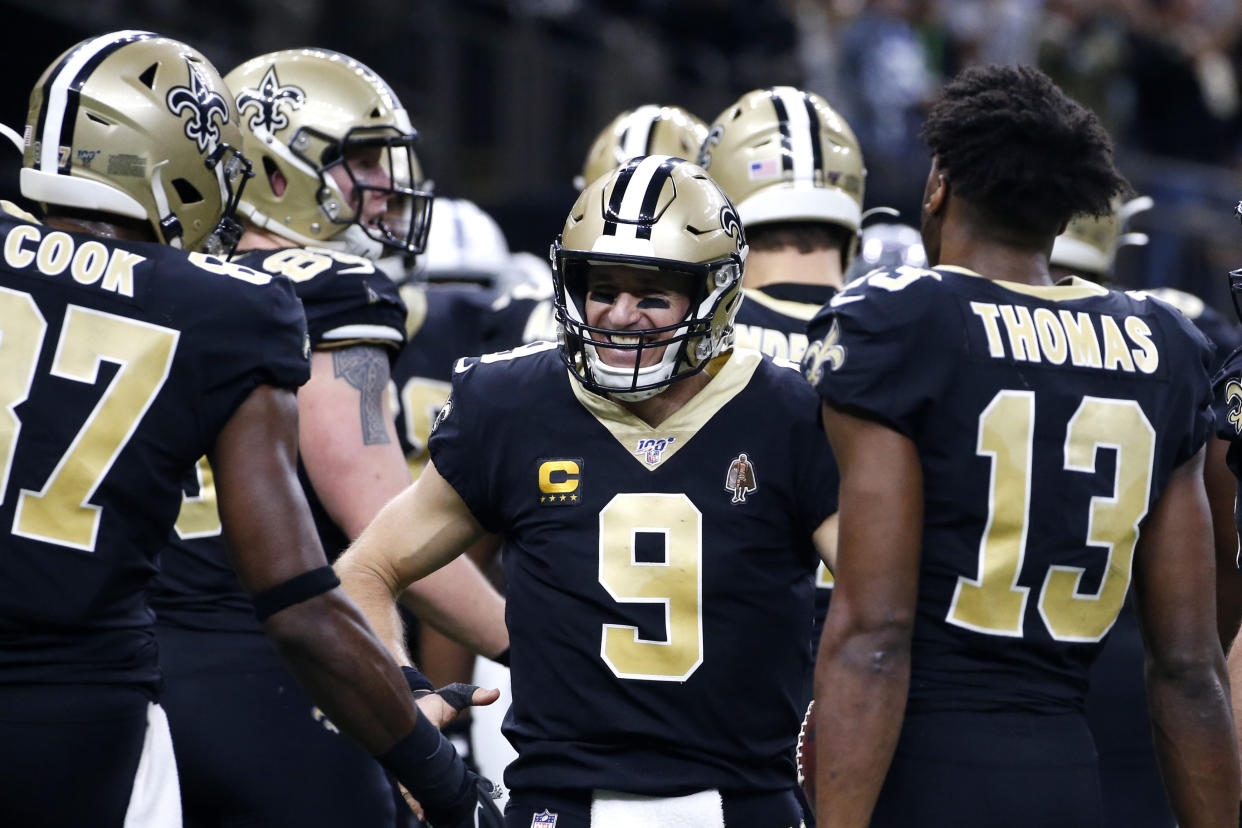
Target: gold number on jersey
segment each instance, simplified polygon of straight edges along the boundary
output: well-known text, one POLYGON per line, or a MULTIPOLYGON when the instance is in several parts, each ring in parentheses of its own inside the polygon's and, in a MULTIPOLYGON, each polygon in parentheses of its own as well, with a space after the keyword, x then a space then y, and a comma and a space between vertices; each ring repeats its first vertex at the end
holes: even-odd
POLYGON ((1003 390, 996 395, 979 417, 977 454, 991 458, 991 480, 989 488, 988 520, 979 549, 978 577, 974 579, 959 576, 948 616, 950 622, 982 633, 1020 637, 1029 588, 1017 586, 1025 552, 1034 420, 1034 392, 1003 390))
POLYGON ((183 492, 182 504, 174 528, 179 538, 186 540, 219 536, 222 532, 222 525, 218 511, 213 472, 205 456, 197 461, 195 470, 199 493, 192 495, 183 492))
MULTIPOLYGON (((1094 473, 1099 448, 1113 449, 1117 455, 1113 494, 1091 497, 1086 544, 1108 551, 1099 592, 1083 594, 1079 591, 1083 568, 1054 565, 1046 573, 1038 599, 1039 613, 1054 640, 1090 643, 1101 639, 1114 623, 1128 589, 1139 524, 1147 511, 1155 449, 1155 431, 1143 411, 1134 400, 1085 397, 1067 424, 1063 468, 1068 472, 1094 473)), ((1016 584, 1022 569, 1028 526, 1035 404, 1033 392, 1005 390, 998 393, 979 417, 978 454, 992 459, 988 520, 980 546, 977 578, 960 576, 947 617, 948 622, 986 634, 1021 637, 1029 589, 1016 584)))
POLYGON ((0 287, 0 403, 4 407, 0 419, 0 503, 4 502, 14 452, 22 424, 14 411, 26 399, 33 381, 38 355, 41 349, 47 325, 31 295, 0 287))
POLYGON ((1065 470, 1094 474, 1100 447, 1116 451, 1113 492, 1109 497, 1094 496, 1091 501, 1087 544, 1108 549, 1107 566, 1098 593, 1084 595, 1078 590, 1084 570, 1080 567, 1052 566, 1047 574, 1040 595, 1039 610, 1050 632, 1059 641, 1097 642, 1110 629, 1122 607, 1131 577, 1133 557, 1139 534, 1139 524, 1147 513, 1156 440, 1155 431, 1136 401, 1086 397, 1069 422, 1065 451, 1065 470))
POLYGON ((619 678, 682 681, 693 673, 703 660, 702 585, 702 515, 684 494, 623 493, 616 495, 600 513, 599 581, 618 603, 663 605, 667 632, 663 640, 643 640, 637 627, 629 625, 603 624, 600 656, 619 678), (638 533, 664 535, 664 559, 656 562, 636 561, 636 537, 638 533))
MULTIPOLYGON (((13 534, 93 552, 100 518, 100 508, 88 502, 167 379, 179 336, 177 331, 100 311, 69 305, 52 363, 52 376, 93 385, 99 381, 100 363, 107 361, 118 367, 96 406, 39 492, 23 490, 19 496, 12 530, 13 534)), ((7 329, 9 316, 1 316, 7 329)))
POLYGON ((835 577, 824 562, 820 561, 818 564, 816 574, 816 587, 830 589, 834 588, 835 584, 835 577))
POLYGON ((420 473, 428 458, 427 445, 431 428, 436 416, 450 396, 452 383, 420 377, 413 377, 406 382, 401 391, 401 407, 406 437, 411 447, 407 457, 412 473, 420 473))

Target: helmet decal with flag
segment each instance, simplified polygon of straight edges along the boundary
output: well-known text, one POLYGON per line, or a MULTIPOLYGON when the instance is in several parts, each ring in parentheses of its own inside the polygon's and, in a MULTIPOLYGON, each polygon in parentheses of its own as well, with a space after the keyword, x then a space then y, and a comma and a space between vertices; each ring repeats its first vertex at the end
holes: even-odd
POLYGON ((591 391, 625 401, 644 400, 661 392, 671 383, 694 375, 733 346, 733 322, 742 298, 741 283, 748 248, 736 209, 715 182, 696 164, 661 154, 630 159, 611 174, 593 182, 581 193, 551 251, 555 284, 555 302, 563 358, 575 378, 591 391), (687 317, 672 325, 657 329, 617 331, 588 325, 586 311, 588 275, 592 268, 622 265, 655 272, 691 284, 687 317), (612 349, 637 352, 631 368, 608 365, 598 354, 602 342, 612 349), (661 347, 663 352, 656 363, 643 367, 643 353, 661 347), (622 343, 613 338, 614 333, 635 341, 622 343))
POLYGON ((245 151, 254 160, 257 175, 240 208, 243 215, 258 227, 301 245, 326 247, 374 259, 391 252, 414 254, 424 249, 433 195, 413 149, 418 136, 394 91, 371 69, 344 54, 322 49, 292 49, 261 55, 240 65, 225 76, 241 117, 245 151), (381 198, 387 208, 370 216, 364 204, 381 198), (349 178, 351 198, 332 172, 342 172, 349 178))
POLYGON ((600 131, 589 149, 581 174, 574 178, 575 189, 581 190, 589 183, 615 169, 630 158, 649 155, 661 154, 693 160, 708 131, 706 123, 681 107, 647 104, 622 112, 600 131))
POLYGON ((713 123, 697 157, 699 162, 737 205, 743 224, 749 228, 770 222, 827 222, 857 233, 861 224, 866 171, 857 139, 846 121, 820 96, 785 85, 748 92, 722 112, 713 123))
POLYGON ((31 92, 20 177, 23 196, 47 205, 101 212, 148 221, 159 242, 186 249, 228 254, 237 241, 238 227, 232 218, 251 167, 241 152, 242 138, 232 100, 217 71, 204 56, 187 45, 149 32, 126 30, 82 41, 60 56, 42 75, 31 92))

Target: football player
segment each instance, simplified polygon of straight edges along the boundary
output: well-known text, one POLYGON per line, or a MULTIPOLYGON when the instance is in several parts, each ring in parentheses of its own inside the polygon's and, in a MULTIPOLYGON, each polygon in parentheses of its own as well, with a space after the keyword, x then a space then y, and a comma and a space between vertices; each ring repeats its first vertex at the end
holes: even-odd
POLYGON ((792 752, 802 713, 802 683, 812 655, 804 628, 813 608, 813 575, 825 519, 832 513, 835 467, 819 430, 814 396, 789 365, 731 346, 747 248, 734 206, 700 167, 682 159, 659 155, 634 158, 581 192, 554 247, 560 344, 546 342, 456 363, 451 397, 430 437, 431 460, 414 486, 391 503, 338 563, 340 572, 394 647, 400 647, 391 591, 449 562, 484 532, 502 532, 512 655, 513 703, 504 730, 519 755, 504 775, 510 793, 506 825, 569 828, 669 824, 782 828, 800 824, 792 752))
MULTIPOLYGON (((317 541, 307 503, 296 481, 296 389, 309 375, 305 320, 290 282, 225 260, 238 238, 231 217, 248 171, 232 97, 215 69, 196 49, 148 32, 122 31, 85 40, 62 54, 42 75, 31 93, 21 183, 23 196, 44 205, 45 224, 5 206, 0 225, 5 250, 0 267, 0 355, 5 412, 0 432, 0 519, 6 531, 0 562, 0 737, 7 761, 0 777, 0 824, 9 825, 180 826, 177 774, 166 716, 158 703, 160 672, 146 589, 181 500, 181 481, 204 453, 212 458, 222 522, 234 540, 232 557, 254 613, 288 664, 336 723, 413 789, 438 824, 463 826, 480 805, 476 782, 437 731, 443 700, 433 699, 434 720, 416 713, 407 682, 340 589, 317 541)), ((229 745, 226 761, 267 746, 246 740, 229 745)))
MULTIPOLYGON (((332 559, 409 480, 386 395, 390 366, 405 339, 406 307, 374 259, 388 249, 409 255, 422 250, 431 203, 412 147, 417 136, 392 89, 366 66, 342 54, 315 48, 269 53, 243 63, 225 77, 240 118, 242 141, 257 173, 239 204, 245 227, 236 263, 291 284, 304 307, 310 336, 310 379, 298 392, 298 469, 324 549, 332 559)), ((309 701, 257 631, 253 609, 227 566, 227 540, 215 511, 212 467, 203 461, 190 485, 154 599, 159 616, 160 649, 167 676, 167 701, 181 773, 188 825, 331 823, 390 827, 395 819, 392 789, 379 766, 336 734, 334 723, 309 701), (235 754, 231 747, 245 740, 262 742, 267 748, 235 754)), ((431 620, 489 655, 507 648, 502 600, 466 559, 437 583, 418 587, 402 598, 431 620)))
MULTIPOLYGON (((1132 600, 1128 600, 1091 670, 1086 710, 1099 755, 1105 824, 1118 828, 1167 828, 1175 824, 1159 777, 1143 685, 1143 644, 1132 600)), ((1145 235, 1125 231, 1130 217, 1154 205, 1146 196, 1126 200, 1115 198, 1104 216, 1077 215, 1054 242, 1049 261, 1051 276, 1055 282, 1073 274, 1111 287, 1116 253, 1121 246, 1146 244, 1145 235)), ((1224 460, 1229 442, 1211 435, 1206 446, 1204 474, 1213 520, 1217 552, 1217 604, 1218 630, 1226 652, 1242 616, 1242 584, 1237 565, 1237 533, 1234 516, 1235 483, 1224 460)), ((1214 373, 1229 353, 1242 344, 1242 331, 1195 296, 1171 287, 1143 291, 1178 308, 1216 347, 1210 370, 1214 373)))
POLYGON ((841 467, 837 584, 816 667, 816 693, 834 703, 816 705, 817 791, 821 826, 1097 826, 1102 819, 1095 751, 1083 711, 1089 666, 1120 612, 1132 581, 1148 645, 1147 685, 1160 760, 1174 813, 1182 825, 1228 825, 1236 818, 1239 778, 1222 654, 1215 627, 1212 534, 1203 485, 1203 446, 1211 426, 1208 343, 1183 315, 1162 302, 1109 290, 1081 279, 1054 287, 1047 266, 1054 238, 1076 213, 1103 213, 1126 184, 1113 167, 1110 141, 1096 119, 1033 67, 969 68, 948 85, 923 127, 934 158, 924 194, 922 232, 931 269, 905 267, 873 273, 838 293, 815 321, 803 370, 822 396, 825 428, 841 467))

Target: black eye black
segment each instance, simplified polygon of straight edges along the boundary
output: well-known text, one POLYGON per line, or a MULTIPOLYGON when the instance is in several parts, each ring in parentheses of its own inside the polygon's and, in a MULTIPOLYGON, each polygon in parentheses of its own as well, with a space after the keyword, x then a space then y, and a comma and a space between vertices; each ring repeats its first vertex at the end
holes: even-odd
POLYGON ((640 309, 667 309, 671 307, 671 303, 667 298, 661 297, 646 297, 638 300, 637 307, 640 309))
POLYGON ((611 304, 616 300, 616 292, 598 289, 589 292, 589 298, 593 301, 604 304, 611 304))

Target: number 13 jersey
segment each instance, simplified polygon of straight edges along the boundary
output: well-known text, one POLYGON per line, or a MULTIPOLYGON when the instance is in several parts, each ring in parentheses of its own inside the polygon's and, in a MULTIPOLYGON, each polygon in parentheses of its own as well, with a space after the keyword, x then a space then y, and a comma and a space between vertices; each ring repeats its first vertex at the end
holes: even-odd
POLYGON ((812 656, 806 632, 813 611, 814 531, 835 509, 835 467, 818 423, 816 398, 797 373, 751 351, 735 352, 703 390, 655 429, 571 379, 552 343, 536 343, 514 351, 457 362, 451 397, 430 437, 431 460, 486 529, 503 533, 514 702, 504 730, 520 754, 505 775, 510 788, 610 789, 649 795, 674 795, 710 788, 744 791, 785 790, 794 785, 793 748, 801 717, 801 687, 812 656))
POLYGON ((1078 279, 1047 288, 993 281, 961 268, 944 266, 929 270, 906 267, 871 274, 836 296, 813 321, 802 371, 830 405, 878 421, 915 442, 923 469, 924 525, 909 702, 909 712, 1012 710, 1081 712, 1089 666, 1118 615, 1129 587, 1139 529, 1175 469, 1198 452, 1210 430, 1209 344, 1178 311, 1155 299, 1112 291, 1078 279))

